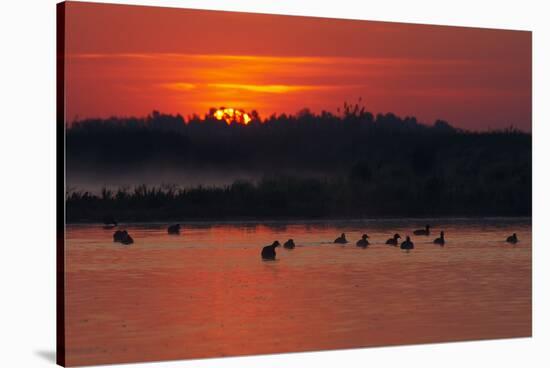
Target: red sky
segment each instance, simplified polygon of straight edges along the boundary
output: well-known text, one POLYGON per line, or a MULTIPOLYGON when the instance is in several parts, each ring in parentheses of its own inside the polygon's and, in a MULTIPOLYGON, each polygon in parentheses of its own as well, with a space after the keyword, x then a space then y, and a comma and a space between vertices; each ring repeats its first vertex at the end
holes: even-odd
POLYGON ((67 56, 66 83, 67 120, 72 121, 75 117, 144 116, 155 109, 165 113, 204 114, 209 108, 222 106, 257 110, 263 118, 273 113, 294 113, 306 106, 317 113, 323 110, 335 112, 345 101, 355 102, 360 96, 369 111, 415 116, 421 121, 431 124, 436 118, 444 119, 459 127, 476 130, 514 126, 531 131, 531 32, 328 19, 150 7, 68 2, 66 12, 66 48, 67 56))

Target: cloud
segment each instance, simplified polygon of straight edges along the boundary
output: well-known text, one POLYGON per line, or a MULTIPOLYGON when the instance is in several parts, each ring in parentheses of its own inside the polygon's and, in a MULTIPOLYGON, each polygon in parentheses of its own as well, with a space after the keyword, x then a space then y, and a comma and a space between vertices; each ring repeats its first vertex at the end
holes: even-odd
POLYGON ((255 92, 270 93, 286 93, 291 92, 311 90, 326 89, 328 86, 302 85, 290 85, 274 84, 270 85, 266 84, 245 84, 223 83, 212 83, 207 85, 210 87, 226 89, 235 89, 255 92))
MULTIPOLYGON (((69 58, 84 59, 155 59, 167 61, 178 61, 193 60, 219 62, 226 62, 230 61, 239 62, 267 63, 272 64, 326 64, 330 65, 335 64, 371 65, 386 66, 392 65, 396 66, 409 65, 443 65, 447 66, 458 65, 466 65, 473 64, 474 61, 466 59, 449 59, 389 57, 350 57, 328 56, 286 56, 264 55, 242 55, 220 54, 197 54, 175 53, 76 53, 67 55, 69 58)), ((488 64, 491 62, 475 60, 475 64, 488 64)))
POLYGON ((160 86, 166 88, 173 90, 182 91, 187 91, 195 89, 198 85, 191 83, 177 82, 173 82, 175 83, 161 83, 160 86))

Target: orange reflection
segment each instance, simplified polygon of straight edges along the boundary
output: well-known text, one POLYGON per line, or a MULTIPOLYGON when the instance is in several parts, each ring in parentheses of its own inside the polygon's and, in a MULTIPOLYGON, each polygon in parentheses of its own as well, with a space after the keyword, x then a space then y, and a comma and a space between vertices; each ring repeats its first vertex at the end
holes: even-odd
MULTIPOLYGON (((361 223, 216 223, 184 224, 184 235, 176 237, 166 234, 166 227, 148 224, 129 225, 128 229, 137 241, 130 247, 115 247, 110 238, 111 232, 93 224, 68 225, 66 236, 67 282, 66 289, 68 365, 76 365, 298 351, 525 336, 531 336, 531 225, 492 223, 477 227, 461 221, 447 223, 446 227, 453 235, 453 256, 447 255, 430 247, 419 248, 414 254, 405 254, 383 245, 366 250, 326 244, 343 231, 353 240, 358 239, 364 230, 361 223), (510 248, 507 256, 502 257, 502 247, 488 246, 486 241, 509 231, 508 226, 519 232, 522 247, 510 248), (260 249, 275 240, 284 241, 292 236, 298 245, 295 250, 277 249, 277 262, 265 262, 260 259, 260 249), (462 308, 465 302, 474 307, 462 308)), ((390 230, 401 232, 412 227, 407 220, 370 225, 369 231, 374 239, 386 239, 390 230)))

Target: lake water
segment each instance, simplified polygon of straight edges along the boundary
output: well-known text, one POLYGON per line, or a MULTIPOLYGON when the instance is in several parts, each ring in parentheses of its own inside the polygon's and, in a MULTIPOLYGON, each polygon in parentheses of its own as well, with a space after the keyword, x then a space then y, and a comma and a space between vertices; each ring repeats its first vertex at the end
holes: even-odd
POLYGON ((304 351, 388 345, 531 336, 531 218, 517 219, 471 219, 236 223, 183 223, 182 235, 167 235, 166 224, 124 224, 119 227, 128 230, 136 242, 128 247, 112 242, 113 230, 104 230, 100 224, 68 225, 66 235, 66 340, 67 364, 75 365, 304 351), (395 231, 405 236, 426 223, 433 224, 432 236, 411 236, 416 248, 409 252, 383 244, 395 231), (277 239, 282 243, 289 238, 294 238, 296 249, 277 248, 277 261, 261 261, 261 248, 277 239), (365 250, 354 244, 364 232, 369 233, 371 245, 365 250), (443 248, 431 242, 444 229, 447 243, 443 248), (343 231, 350 244, 344 246, 331 243, 343 231), (520 241, 517 245, 507 244, 504 240, 515 231, 520 241))

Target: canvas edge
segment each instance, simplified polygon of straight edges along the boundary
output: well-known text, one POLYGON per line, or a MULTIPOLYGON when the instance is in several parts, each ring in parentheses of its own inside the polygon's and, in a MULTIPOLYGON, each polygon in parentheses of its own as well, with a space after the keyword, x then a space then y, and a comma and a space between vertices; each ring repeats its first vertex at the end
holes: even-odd
POLYGON ((65 20, 66 2, 61 2, 56 4, 56 236, 57 240, 56 245, 56 363, 61 366, 65 366, 66 362, 65 347, 65 229, 65 152, 64 148, 65 144, 65 100, 65 20))

